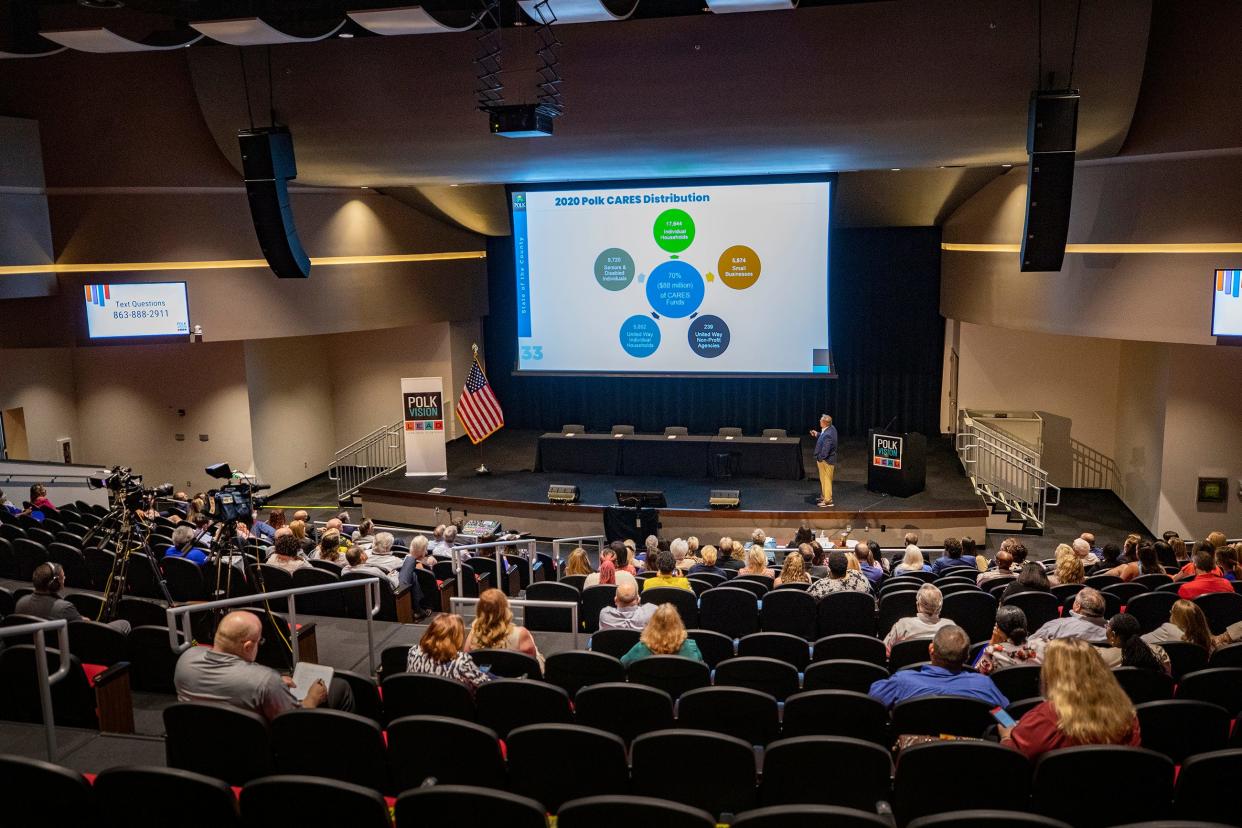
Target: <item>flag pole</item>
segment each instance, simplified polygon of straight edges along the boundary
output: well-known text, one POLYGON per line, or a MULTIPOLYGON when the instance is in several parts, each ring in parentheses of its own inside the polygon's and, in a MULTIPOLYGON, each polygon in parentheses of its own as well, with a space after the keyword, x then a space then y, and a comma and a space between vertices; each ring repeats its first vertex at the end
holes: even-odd
MULTIPOLYGON (((483 451, 482 440, 475 444, 478 450, 479 464, 474 470, 476 476, 490 475, 490 471, 485 464, 483 451)), ((472 355, 474 360, 477 361, 479 348, 477 343, 472 343, 472 355)))

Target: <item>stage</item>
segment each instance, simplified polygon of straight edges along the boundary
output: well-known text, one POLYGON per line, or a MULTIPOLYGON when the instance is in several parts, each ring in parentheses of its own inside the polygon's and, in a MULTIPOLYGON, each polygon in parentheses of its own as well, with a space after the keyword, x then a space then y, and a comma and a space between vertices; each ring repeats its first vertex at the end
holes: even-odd
MULTIPOLYGON (((367 514, 377 520, 429 526, 463 517, 499 520, 507 530, 524 531, 541 538, 602 534, 604 506, 615 505, 615 489, 660 490, 669 504, 660 511, 662 536, 747 534, 756 526, 784 541, 803 523, 814 529, 832 531, 852 525, 854 538, 875 539, 884 546, 898 545, 906 531, 919 531, 922 545, 936 544, 946 536, 970 535, 983 542, 989 511, 974 493, 946 439, 931 437, 928 445, 926 490, 907 499, 867 491, 865 438, 842 440, 835 478, 833 508, 817 509, 818 481, 814 476, 800 481, 736 476, 730 479, 534 472, 539 431, 503 430, 483 443, 481 450, 462 438, 448 445, 448 477, 406 477, 402 471, 370 482, 359 493, 367 514), (550 484, 578 485, 581 501, 571 505, 548 504, 546 496, 550 484), (739 489, 741 508, 717 510, 707 508, 711 489, 739 489), (490 475, 474 474, 481 458, 490 469, 490 475), (428 493, 430 488, 444 488, 443 493, 428 493)), ((803 465, 814 474, 811 437, 802 438, 803 465)))

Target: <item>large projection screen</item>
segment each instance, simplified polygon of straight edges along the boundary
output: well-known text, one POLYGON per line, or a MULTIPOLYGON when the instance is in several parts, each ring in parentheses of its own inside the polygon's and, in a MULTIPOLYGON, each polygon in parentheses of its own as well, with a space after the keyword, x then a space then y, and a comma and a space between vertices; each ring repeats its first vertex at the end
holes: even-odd
POLYGON ((729 179, 541 184, 509 187, 515 258, 517 333, 517 374, 544 374, 702 376, 835 376, 829 329, 829 234, 834 177, 823 175, 729 179))

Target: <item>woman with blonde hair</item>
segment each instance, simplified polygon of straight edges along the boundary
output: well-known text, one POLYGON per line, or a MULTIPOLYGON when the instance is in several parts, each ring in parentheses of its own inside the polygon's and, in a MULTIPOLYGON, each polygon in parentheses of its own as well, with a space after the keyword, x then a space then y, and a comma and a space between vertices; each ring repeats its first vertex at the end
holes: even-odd
POLYGON ((810 577, 805 571, 803 555, 798 551, 793 551, 786 555, 780 575, 775 579, 774 586, 778 587, 784 584, 797 583, 810 583, 810 577))
POLYGON ((912 572, 932 572, 931 567, 925 561, 924 555, 918 546, 912 544, 907 546, 905 553, 901 561, 892 571, 895 576, 912 572))
POLYGON ((1172 606, 1169 620, 1153 631, 1141 636, 1142 640, 1151 646, 1170 641, 1185 641, 1201 646, 1210 654, 1215 646, 1215 641, 1203 610, 1195 602, 1180 598, 1172 606))
POLYGON ((689 571, 687 575, 692 577, 697 574, 713 574, 725 576, 725 570, 717 565, 718 552, 715 546, 709 544, 701 548, 700 553, 700 562, 695 564, 689 571))
POLYGON ((576 547, 570 554, 567 559, 565 567, 565 576, 572 576, 581 575, 586 576, 592 575, 594 571, 591 566, 586 551, 581 547, 576 547))
POLYGON ((766 553, 762 546, 757 544, 752 544, 746 552, 746 567, 739 571, 739 576, 764 576, 775 579, 775 574, 773 570, 767 567, 767 558, 766 553))
POLYGON ((299 519, 295 519, 288 524, 288 526, 304 552, 308 552, 314 549, 316 545, 313 539, 309 538, 307 532, 307 526, 305 521, 299 519))
POLYGON ((1048 577, 1051 586, 1066 584, 1080 584, 1085 583, 1086 576, 1082 560, 1075 555, 1072 550, 1069 555, 1057 557, 1055 572, 1048 577))
POLYGON ((1093 646, 1084 640, 1067 638, 1050 641, 1044 654, 1041 669, 1041 689, 1045 700, 1027 712, 1013 728, 1000 727, 1001 743, 1018 750, 1031 759, 1058 748, 1082 745, 1120 745, 1138 747, 1141 743, 1139 724, 1133 704, 1093 646))
POLYGON ((667 603, 659 606, 641 633, 640 639, 621 659, 622 663, 627 666, 633 662, 654 655, 675 655, 700 661, 704 660, 694 640, 689 638, 680 614, 673 604, 667 603))
POLYGON ((467 686, 472 691, 492 678, 477 666, 470 655, 462 650, 465 639, 465 628, 462 619, 458 616, 446 613, 438 613, 433 617, 418 644, 410 648, 407 659, 407 672, 433 674, 457 681, 467 686))
POLYGON ((538 649, 532 635, 525 627, 514 625, 512 612, 505 594, 500 589, 492 588, 482 592, 476 605, 476 612, 465 647, 466 652, 487 649, 506 649, 518 651, 537 659, 542 670, 544 658, 538 649))

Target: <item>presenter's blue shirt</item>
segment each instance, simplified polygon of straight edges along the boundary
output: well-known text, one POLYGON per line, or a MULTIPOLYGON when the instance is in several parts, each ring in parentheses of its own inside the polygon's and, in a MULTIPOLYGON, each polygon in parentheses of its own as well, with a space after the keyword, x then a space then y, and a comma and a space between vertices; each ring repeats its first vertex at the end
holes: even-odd
POLYGON ((834 425, 830 425, 825 429, 821 431, 816 443, 814 455, 817 461, 823 461, 833 465, 837 464, 837 431, 834 425))
POLYGON ((933 695, 947 695, 978 699, 994 706, 1008 707, 1009 701, 999 690, 989 676, 964 670, 956 674, 940 666, 925 665, 918 670, 901 670, 886 679, 876 681, 870 686, 869 694, 889 707, 911 698, 933 695))

